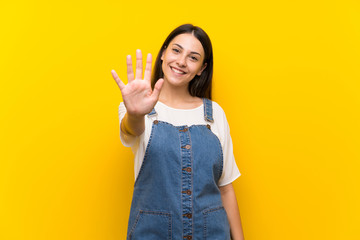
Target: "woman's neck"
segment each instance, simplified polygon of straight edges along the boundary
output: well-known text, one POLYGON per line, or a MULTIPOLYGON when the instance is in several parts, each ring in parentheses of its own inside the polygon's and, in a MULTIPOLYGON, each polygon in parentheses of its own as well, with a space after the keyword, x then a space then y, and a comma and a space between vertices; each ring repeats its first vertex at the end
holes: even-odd
POLYGON ((189 109, 197 107, 201 105, 202 103, 202 99, 198 97, 191 96, 188 90, 188 86, 186 85, 179 87, 181 86, 172 86, 165 81, 162 87, 159 98, 159 101, 171 107, 181 109, 189 109))

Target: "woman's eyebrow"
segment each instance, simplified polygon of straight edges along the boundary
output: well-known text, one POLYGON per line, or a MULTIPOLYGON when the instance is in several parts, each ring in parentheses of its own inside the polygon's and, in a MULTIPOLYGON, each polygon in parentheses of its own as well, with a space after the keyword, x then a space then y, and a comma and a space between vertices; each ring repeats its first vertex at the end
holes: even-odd
MULTIPOLYGON (((176 43, 172 44, 175 45, 182 49, 184 48, 180 45, 176 43)), ((191 54, 197 54, 201 56, 201 54, 197 52, 192 51, 191 54)))

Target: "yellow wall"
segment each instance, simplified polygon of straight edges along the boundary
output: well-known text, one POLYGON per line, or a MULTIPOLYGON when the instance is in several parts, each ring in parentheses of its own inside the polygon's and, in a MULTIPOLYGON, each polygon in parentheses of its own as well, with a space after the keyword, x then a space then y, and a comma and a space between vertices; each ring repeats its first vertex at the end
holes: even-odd
POLYGON ((242 175, 234 184, 237 194, 246 240, 348 239, 360 239, 359 227, 360 135, 359 117, 360 97, 360 6, 358 0, 246 1, 177 1, 39 1, 9 1, 0 3, 0 30, 0 135, 0 239, 53 240, 57 239, 92 240, 106 240, 125 239, 128 215, 132 193, 133 175, 132 152, 120 144, 117 110, 122 96, 109 72, 114 68, 126 82, 126 54, 134 54, 137 48, 155 55, 168 33, 180 24, 190 22, 203 27, 212 39, 215 57, 214 98, 226 111, 235 147, 235 156, 242 175))

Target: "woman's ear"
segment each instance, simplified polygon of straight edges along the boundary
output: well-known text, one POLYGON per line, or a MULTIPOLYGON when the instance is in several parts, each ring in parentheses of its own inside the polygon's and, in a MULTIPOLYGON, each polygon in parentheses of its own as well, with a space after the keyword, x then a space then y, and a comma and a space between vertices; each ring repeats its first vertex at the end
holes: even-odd
POLYGON ((207 63, 204 63, 200 70, 197 74, 199 77, 203 71, 207 66, 207 63))

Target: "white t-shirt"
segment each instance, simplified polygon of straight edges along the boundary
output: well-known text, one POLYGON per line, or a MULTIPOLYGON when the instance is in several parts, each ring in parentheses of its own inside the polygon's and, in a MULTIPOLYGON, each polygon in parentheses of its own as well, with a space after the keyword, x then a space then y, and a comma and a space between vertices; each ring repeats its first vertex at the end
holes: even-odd
MULTIPOLYGON (((145 115, 145 130, 141 135, 136 137, 131 135, 127 135, 120 130, 120 138, 123 145, 131 148, 135 156, 134 162, 135 178, 136 179, 140 170, 143 160, 148 142, 151 134, 152 124, 153 120, 159 120, 170 123, 175 126, 181 126, 185 125, 189 126, 194 125, 203 125, 210 124, 212 132, 219 138, 223 152, 223 171, 218 184, 220 186, 224 186, 232 182, 240 176, 241 174, 236 164, 233 152, 233 146, 228 123, 224 111, 216 102, 212 101, 214 123, 207 122, 204 118, 204 108, 203 104, 197 108, 191 109, 178 109, 172 108, 159 101, 154 107, 158 115, 152 116, 145 115)), ((125 104, 122 101, 119 106, 119 118, 120 124, 126 112, 125 104)))

